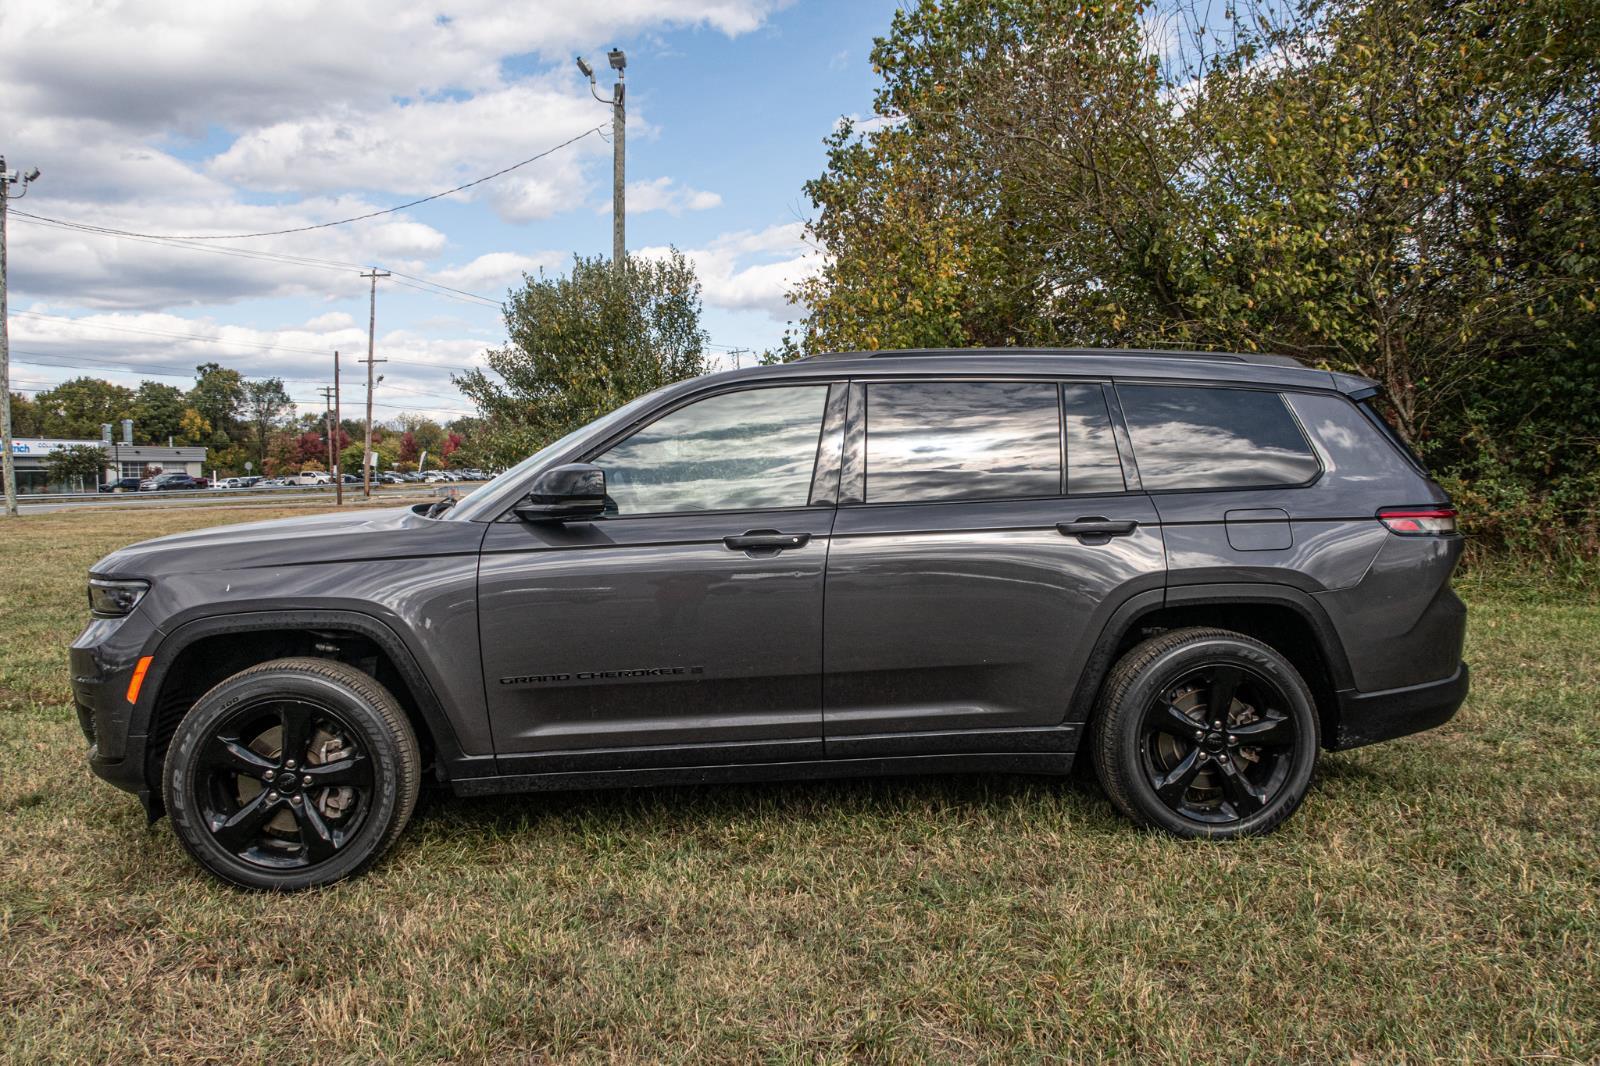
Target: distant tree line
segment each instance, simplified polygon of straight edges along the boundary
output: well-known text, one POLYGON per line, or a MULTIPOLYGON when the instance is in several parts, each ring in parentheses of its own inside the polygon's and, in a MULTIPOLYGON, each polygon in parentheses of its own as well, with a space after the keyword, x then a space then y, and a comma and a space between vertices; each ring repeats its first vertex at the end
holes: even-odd
MULTIPOLYGON (((280 377, 252 379, 216 363, 198 365, 194 383, 187 391, 166 383, 143 381, 134 389, 84 375, 38 393, 31 399, 20 393, 12 393, 13 432, 16 437, 98 440, 102 424, 112 424, 114 440, 121 440, 121 419, 132 418, 136 444, 198 446, 207 448, 206 469, 225 475, 244 474, 247 466, 256 473, 284 473, 327 468, 327 428, 319 412, 298 415, 280 377)), ((461 450, 473 422, 469 419, 443 426, 420 415, 403 414, 391 424, 374 426, 374 447, 382 469, 414 469, 425 450, 432 469, 465 458, 461 450)), ((344 418, 335 436, 345 469, 360 471, 364 424, 344 418)), ((84 452, 65 455, 52 471, 62 480, 92 480, 89 456, 84 452)))

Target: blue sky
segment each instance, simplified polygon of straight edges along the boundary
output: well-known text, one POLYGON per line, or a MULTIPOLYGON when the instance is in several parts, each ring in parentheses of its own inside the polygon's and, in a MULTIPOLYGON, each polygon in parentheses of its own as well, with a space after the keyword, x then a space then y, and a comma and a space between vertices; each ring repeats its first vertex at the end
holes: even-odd
MULTIPOLYGON (((375 220, 310 233, 207 243, 203 247, 112 237, 42 223, 17 212, 155 235, 253 232, 313 224, 391 206, 484 175, 609 121, 609 109, 593 101, 571 57, 586 54, 608 91, 607 47, 627 50, 629 249, 654 253, 672 244, 691 255, 705 283, 705 322, 717 351, 773 345, 794 313, 782 293, 816 261, 800 238, 809 207, 800 186, 823 167, 822 140, 842 115, 869 115, 875 82, 867 54, 896 8, 890 1, 618 0, 610 4, 453 2, 389 5, 377 0, 303 6, 241 0, 228 4, 12 0, 0 12, 0 94, 18 106, 0 147, 11 165, 38 166, 44 175, 11 217, 11 326, 17 388, 31 392, 83 372, 131 383, 144 375, 181 385, 189 367, 211 358, 256 376, 283 376, 295 398, 310 401, 331 377, 331 350, 346 354, 345 403, 361 401, 353 359, 366 349, 366 286, 354 268, 366 262, 498 300, 523 270, 564 270, 572 254, 610 254, 610 146, 596 135, 471 192, 375 220)), ((445 417, 470 410, 447 378, 503 339, 498 308, 399 277, 379 284, 377 349, 391 360, 377 394, 382 416, 412 408, 445 417)))

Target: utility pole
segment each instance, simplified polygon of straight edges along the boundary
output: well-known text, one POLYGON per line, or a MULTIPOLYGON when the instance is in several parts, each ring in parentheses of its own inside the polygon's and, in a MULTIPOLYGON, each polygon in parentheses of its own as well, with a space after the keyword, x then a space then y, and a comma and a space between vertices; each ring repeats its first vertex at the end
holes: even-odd
POLYGON ((327 452, 327 468, 331 475, 334 468, 334 457, 335 449, 334 428, 331 422, 332 414, 332 400, 333 386, 321 386, 319 390, 323 395, 325 403, 324 423, 327 452))
POLYGON ((589 79, 592 96, 601 103, 611 105, 613 113, 613 249, 613 268, 622 271, 626 258, 625 223, 625 92, 624 73, 626 65, 625 52, 614 47, 608 53, 609 64, 618 74, 611 98, 600 97, 596 91, 593 69, 580 55, 576 61, 581 72, 589 79))
POLYGON ((750 349, 742 348, 734 348, 729 350, 728 354, 733 358, 736 370, 742 368, 741 357, 744 354, 750 354, 750 349))
POLYGON ((376 279, 390 276, 390 272, 380 272, 375 267, 359 276, 371 279, 371 291, 369 307, 369 350, 367 359, 359 361, 367 365, 367 383, 364 451, 362 457, 363 479, 363 498, 370 498, 372 467, 371 457, 372 449, 372 423, 373 391, 376 383, 373 374, 375 363, 388 361, 374 358, 375 308, 376 279))
POLYGON ((4 448, 0 465, 3 469, 5 512, 8 517, 18 516, 13 450, 7 301, 6 208, 9 199, 25 197, 29 185, 40 176, 37 166, 25 173, 7 170, 4 157, 0 155, 0 448, 4 448), (19 191, 13 194, 10 186, 19 186, 19 191))
MULTIPOLYGON (((334 353, 334 363, 335 377, 333 389, 334 403, 334 421, 335 433, 342 435, 342 417, 340 407, 340 366, 339 353, 336 349, 334 353)), ((342 506, 343 494, 342 450, 335 445, 333 470, 336 490, 336 506, 342 506)))

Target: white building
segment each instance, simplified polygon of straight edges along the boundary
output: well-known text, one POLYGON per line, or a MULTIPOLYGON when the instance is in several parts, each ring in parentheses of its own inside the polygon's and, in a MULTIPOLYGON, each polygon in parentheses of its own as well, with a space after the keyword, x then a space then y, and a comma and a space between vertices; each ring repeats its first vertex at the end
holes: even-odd
POLYGON ((95 439, 80 440, 40 439, 13 439, 13 460, 16 472, 17 492, 23 493, 94 491, 96 484, 66 485, 50 481, 48 463, 51 452, 73 446, 88 446, 103 449, 106 458, 101 480, 108 482, 125 477, 145 477, 164 472, 186 472, 196 477, 202 476, 206 453, 204 446, 185 446, 175 447, 111 443, 95 439))

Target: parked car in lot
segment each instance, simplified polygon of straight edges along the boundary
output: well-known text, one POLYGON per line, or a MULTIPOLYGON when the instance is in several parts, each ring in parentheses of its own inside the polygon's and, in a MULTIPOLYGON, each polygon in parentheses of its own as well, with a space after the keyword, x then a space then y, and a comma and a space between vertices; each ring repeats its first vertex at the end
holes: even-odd
POLYGON ((301 486, 311 486, 331 484, 332 480, 332 475, 326 471, 306 470, 289 478, 290 483, 301 486))
POLYGON ((184 472, 168 472, 140 481, 140 491, 162 491, 196 489, 203 487, 200 480, 184 472))
POLYGON ((98 491, 102 493, 127 492, 136 492, 140 490, 142 479, 135 477, 125 477, 100 484, 98 491))
POLYGON ((952 771, 1067 773, 1078 756, 1090 761, 1113 804, 1132 821, 1181 837, 1234 838, 1273 830, 1306 799, 1320 750, 1352 748, 1438 726, 1466 697, 1465 609, 1448 584, 1462 548, 1450 499, 1380 415, 1376 383, 1264 355, 1004 350, 855 353, 693 378, 640 398, 549 446, 458 501, 213 528, 129 546, 90 570, 90 622, 71 647, 72 687, 94 772, 137 795, 208 871, 233 884, 281 890, 326 884, 365 869, 401 835, 425 777, 466 796, 577 787, 952 771))

